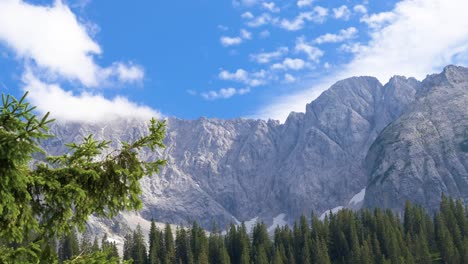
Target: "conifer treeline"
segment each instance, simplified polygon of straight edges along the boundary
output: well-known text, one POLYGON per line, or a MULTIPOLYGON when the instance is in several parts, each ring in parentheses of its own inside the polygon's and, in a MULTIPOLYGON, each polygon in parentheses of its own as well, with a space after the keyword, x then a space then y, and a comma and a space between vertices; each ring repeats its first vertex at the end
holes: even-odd
POLYGON ((250 264, 301 264, 316 263, 320 264, 337 263, 361 263, 366 264, 375 263, 390 264, 411 263, 468 263, 468 219, 467 212, 461 201, 454 201, 443 196, 440 206, 440 211, 432 217, 421 207, 406 203, 403 220, 388 210, 376 209, 372 211, 362 210, 355 212, 346 209, 334 214, 330 214, 322 221, 312 214, 310 222, 304 215, 291 227, 277 227, 272 238, 268 233, 267 226, 263 223, 259 223, 254 226, 252 233, 248 234, 245 225, 231 225, 223 236, 216 228, 209 235, 195 222, 191 228, 177 228, 174 235, 169 224, 163 230, 159 230, 153 222, 148 237, 142 233, 141 228, 137 228, 132 234, 126 236, 123 259, 132 260, 134 264, 204 264, 208 263, 219 264, 231 263, 250 264))

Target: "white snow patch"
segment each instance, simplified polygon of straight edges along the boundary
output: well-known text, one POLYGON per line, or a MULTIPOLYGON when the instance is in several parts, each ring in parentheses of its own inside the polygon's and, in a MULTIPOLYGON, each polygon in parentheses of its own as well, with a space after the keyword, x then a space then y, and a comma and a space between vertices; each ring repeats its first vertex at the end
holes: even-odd
POLYGON ((330 210, 328 210, 321 214, 320 218, 318 219, 323 220, 324 220, 327 215, 331 212, 333 214, 335 214, 341 210, 345 208, 343 206, 339 206, 337 207, 336 207, 330 210))
POLYGON ((244 223, 246 227, 247 232, 249 235, 252 231, 256 223, 257 223, 259 219, 258 215, 257 217, 255 217, 248 221, 245 221, 244 223))
POLYGON ((363 202, 365 196, 366 190, 366 188, 363 188, 361 191, 352 197, 348 204, 350 206, 354 206, 358 204, 363 202))
POLYGON ((285 219, 286 215, 287 214, 282 213, 277 216, 273 218, 273 222, 271 226, 268 228, 268 232, 270 233, 274 232, 275 228, 279 226, 281 227, 286 225, 287 223, 285 219))

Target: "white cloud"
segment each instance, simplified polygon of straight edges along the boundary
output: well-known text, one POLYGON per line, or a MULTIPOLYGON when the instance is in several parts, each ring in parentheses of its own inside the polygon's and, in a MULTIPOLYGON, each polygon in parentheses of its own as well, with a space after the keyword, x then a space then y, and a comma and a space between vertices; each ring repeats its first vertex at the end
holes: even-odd
POLYGON ((262 5, 263 8, 268 10, 269 11, 273 13, 277 13, 280 12, 280 8, 276 6, 277 5, 273 2, 263 2, 262 5))
POLYGON ((254 15, 250 12, 244 12, 241 16, 241 18, 246 19, 253 19, 254 17, 254 15))
POLYGON ((224 80, 244 81, 248 79, 248 72, 242 69, 239 69, 232 73, 225 70, 224 70, 219 73, 219 78, 223 80, 224 80))
POLYGON ((276 19, 272 17, 271 16, 271 15, 267 13, 266 13, 261 14, 261 15, 251 19, 245 24, 250 27, 259 27, 268 24, 272 23, 276 23, 276 19))
POLYGON ((252 37, 252 33, 244 29, 241 29, 241 31, 240 35, 242 39, 250 40, 252 37))
POLYGON ((314 0, 298 0, 297 2, 297 6, 300 8, 307 7, 307 6, 311 6, 314 0))
POLYGON ((283 57, 283 56, 287 54, 289 49, 286 47, 281 47, 276 50, 272 52, 267 52, 255 54, 251 54, 250 56, 251 60, 252 60, 258 63, 263 64, 269 63, 273 60, 279 59, 283 57))
POLYGON ((329 43, 336 43, 351 39, 356 37, 358 31, 357 29, 353 27, 349 27, 349 28, 341 30, 340 30, 338 34, 332 34, 328 33, 320 36, 313 41, 318 44, 329 43))
POLYGON ((242 43, 242 38, 240 37, 232 37, 222 36, 220 39, 220 41, 222 45, 227 47, 228 46, 238 45, 242 43))
POLYGON ((380 29, 385 26, 392 23, 397 17, 395 13, 393 12, 380 12, 382 13, 373 14, 369 16, 365 15, 360 21, 365 23, 371 28, 376 30, 380 29))
POLYGON ((393 19, 372 19, 386 22, 370 32, 370 41, 357 51, 350 63, 343 65, 334 65, 329 74, 313 80, 313 84, 301 92, 288 96, 280 95, 278 99, 258 110, 256 117, 284 120, 291 111, 302 112, 306 104, 312 101, 331 85, 338 80, 352 76, 375 76, 384 84, 393 75, 413 76, 419 79, 424 78, 428 73, 439 72, 445 65, 454 63, 468 65, 468 21, 465 16, 468 9, 468 1, 462 0, 405 0, 398 3, 392 11, 385 15, 393 19))
POLYGON ((358 13, 365 14, 367 13, 367 8, 363 5, 355 5, 353 8, 354 11, 358 13))
POLYGON ((271 66, 272 69, 277 70, 299 70, 303 69, 306 65, 305 61, 304 61, 301 59, 296 58, 294 59, 290 58, 286 58, 280 63, 276 63, 271 66))
POLYGON ((218 76, 221 80, 232 81, 242 83, 251 87, 254 87, 264 85, 266 82, 266 73, 265 71, 261 71, 250 73, 246 71, 243 69, 239 69, 234 72, 231 72, 224 70, 221 71, 218 76))
POLYGON ((233 6, 237 7, 238 6, 252 6, 258 3, 260 1, 256 0, 233 0, 232 2, 233 6))
POLYGON ((111 67, 103 69, 103 70, 102 76, 107 76, 107 78, 114 76, 121 82, 133 82, 142 80, 144 77, 144 72, 143 68, 137 65, 120 63, 114 63, 111 67))
MULTIPOLYGON (((140 66, 122 71, 119 67, 104 68, 95 63, 94 56, 102 54, 101 47, 91 38, 90 33, 93 29, 80 22, 67 5, 58 0, 51 6, 45 6, 33 5, 20 0, 2 0, 0 4, 0 40, 13 50, 19 58, 32 62, 43 71, 47 72, 49 76, 56 76, 72 80, 78 80, 87 87, 97 86, 109 80, 104 79, 112 76, 123 81, 127 80, 136 81, 132 77, 127 79, 128 75, 120 76, 120 74, 127 74, 131 70, 134 74, 137 68, 141 70, 140 66)), ((144 75, 138 75, 141 79, 144 75)))
POLYGON ((305 22, 310 22, 312 21, 318 23, 322 23, 325 19, 328 14, 328 9, 318 6, 316 7, 315 7, 313 12, 302 12, 292 20, 285 19, 281 20, 280 27, 289 31, 295 31, 299 30, 303 28, 305 24, 305 22))
POLYGON ((309 60, 318 63, 320 59, 324 54, 325 53, 321 50, 311 45, 306 42, 304 37, 302 36, 297 38, 295 47, 295 51, 298 52, 302 52, 306 54, 309 60))
POLYGON ((241 44, 244 40, 250 40, 252 37, 252 33, 244 29, 241 29, 240 32, 240 36, 234 37, 222 36, 220 39, 221 44, 226 47, 231 46, 237 45, 241 44))
POLYGON ((223 88, 217 91, 212 90, 201 94, 201 96, 207 100, 226 99, 230 98, 235 95, 242 95, 246 94, 250 92, 249 88, 238 89, 230 87, 231 88, 223 88))
POLYGON ((334 17, 338 19, 341 19, 348 20, 351 14, 351 12, 346 5, 343 5, 337 8, 333 8, 334 17))
POLYGON ((284 81, 287 83, 292 83, 296 81, 296 78, 292 75, 288 73, 287 72, 284 76, 284 81))
POLYGON ((78 95, 70 91, 66 91, 56 84, 47 84, 41 81, 30 72, 26 72, 23 77, 24 87, 24 91, 29 91, 29 95, 28 99, 32 105, 37 106, 37 110, 42 113, 50 112, 52 118, 65 121, 96 122, 101 122, 119 118, 135 118, 145 120, 162 117, 160 113, 146 106, 136 104, 123 97, 118 96, 110 100, 99 94, 84 92, 78 95))

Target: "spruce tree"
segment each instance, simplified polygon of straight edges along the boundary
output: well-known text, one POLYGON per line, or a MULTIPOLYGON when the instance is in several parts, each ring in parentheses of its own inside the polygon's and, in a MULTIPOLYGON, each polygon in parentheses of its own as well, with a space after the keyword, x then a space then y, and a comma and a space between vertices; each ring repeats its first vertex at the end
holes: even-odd
POLYGON ((131 255, 134 264, 147 264, 147 254, 146 245, 143 233, 140 225, 138 224, 136 229, 133 233, 132 239, 133 239, 131 255))
POLYGON ((164 241, 165 245, 164 250, 165 248, 164 259, 164 263, 169 264, 176 264, 175 247, 174 242, 174 238, 171 227, 169 224, 165 224, 164 237, 164 241))
POLYGON ((148 263, 151 264, 159 264, 160 262, 158 256, 159 249, 160 245, 160 233, 154 221, 154 219, 152 219, 151 224, 149 238, 149 246, 148 263))

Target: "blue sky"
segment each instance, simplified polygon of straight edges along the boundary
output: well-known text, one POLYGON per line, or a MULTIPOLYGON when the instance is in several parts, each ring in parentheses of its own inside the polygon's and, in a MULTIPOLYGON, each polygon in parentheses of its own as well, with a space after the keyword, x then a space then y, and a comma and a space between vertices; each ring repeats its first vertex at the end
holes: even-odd
POLYGON ((174 116, 192 120, 201 116, 224 118, 247 117, 284 120, 290 111, 304 111, 306 105, 337 80, 356 75, 373 75, 384 83, 393 75, 415 76, 420 79, 429 73, 440 71, 445 65, 453 63, 465 65, 468 57, 468 24, 463 11, 468 9, 466 0, 348 1, 309 0, 289 1, 237 0, 231 1, 198 0, 188 1, 99 1, 1 0, 0 5, 0 91, 20 96, 26 90, 30 91, 30 99, 42 112, 51 111, 54 117, 65 120, 98 121, 116 117, 174 116))

